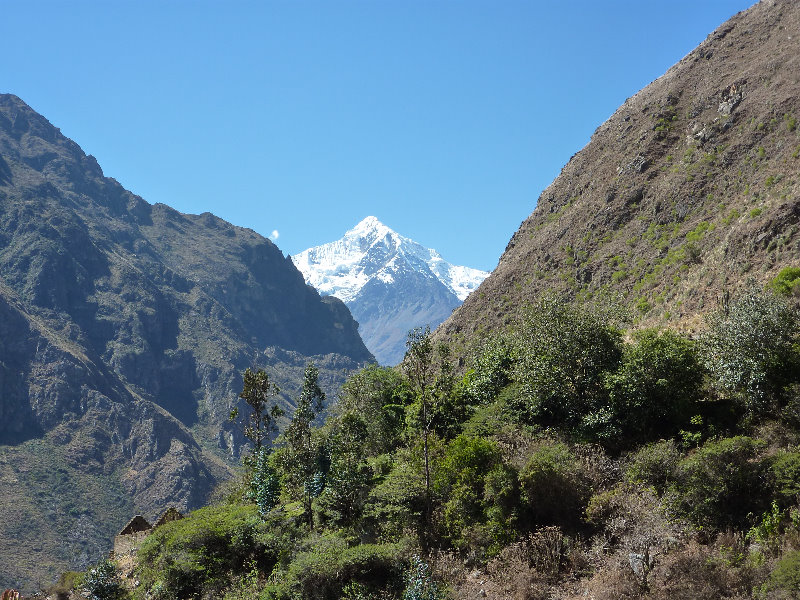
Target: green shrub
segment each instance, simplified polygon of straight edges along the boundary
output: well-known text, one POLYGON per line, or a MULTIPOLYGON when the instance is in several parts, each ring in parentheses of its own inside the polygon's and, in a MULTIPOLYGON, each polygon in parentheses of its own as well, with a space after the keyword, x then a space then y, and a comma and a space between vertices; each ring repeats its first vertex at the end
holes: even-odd
POLYGON ((585 507, 591 492, 589 480, 581 463, 564 443, 542 443, 528 459, 519 476, 522 499, 531 522, 528 526, 543 525, 557 525, 565 529, 576 529, 580 524, 585 507))
POLYGON ((671 331, 660 332, 651 329, 639 331, 634 334, 634 342, 626 347, 620 369, 607 378, 612 409, 621 434, 608 442, 618 445, 674 436, 680 427, 686 424, 694 413, 696 403, 701 393, 703 373, 693 342, 671 331))
POLYGON ((794 503, 800 495, 800 452, 791 452, 785 451, 780 453, 772 459, 772 463, 770 468, 774 479, 775 490, 776 494, 784 506, 794 503))
POLYGON ((761 590, 762 594, 766 595, 766 593, 779 590, 789 592, 786 596, 779 596, 787 598, 796 598, 798 593, 800 593, 800 551, 793 550, 788 552, 779 560, 771 573, 767 582, 762 586, 761 590))
POLYGON ((282 524, 275 520, 262 521, 255 505, 236 506, 225 505, 208 507, 193 511, 184 518, 161 526, 145 539, 138 552, 138 575, 141 582, 140 595, 158 599, 185 598, 222 590, 228 583, 230 573, 242 573, 252 559, 261 570, 267 573, 277 561, 282 548, 287 542, 282 533, 282 524))
POLYGON ((57 582, 48 588, 45 592, 48 596, 52 596, 59 600, 63 598, 67 598, 71 592, 80 588, 86 574, 75 571, 66 571, 61 574, 57 582))
POLYGON ((370 490, 365 502, 361 526, 373 536, 381 540, 392 540, 402 535, 405 530, 418 529, 421 525, 423 513, 425 509, 425 483, 421 470, 409 454, 404 452, 396 457, 389 471, 382 480, 370 490))
POLYGON ((659 493, 663 493, 677 478, 678 466, 682 456, 673 440, 662 440, 642 447, 628 457, 625 472, 625 477, 628 481, 654 487, 659 493))
POLYGON ((521 421, 545 425, 579 429, 583 416, 592 413, 607 404, 607 394, 603 384, 606 374, 617 367, 621 354, 621 334, 604 317, 591 307, 575 305, 549 296, 544 298, 528 312, 522 327, 522 349, 517 371, 517 379, 521 384, 522 396, 514 407, 521 421))
POLYGON ((517 360, 517 350, 515 346, 508 338, 495 338, 486 342, 475 359, 473 368, 465 378, 463 382, 464 394, 469 401, 477 405, 485 405, 492 401, 503 388, 511 383, 514 366, 517 360))
POLYGON ((87 570, 80 587, 84 590, 90 600, 122 600, 129 596, 123 586, 115 565, 110 561, 106 559, 100 561, 94 566, 87 570))
POLYGON ((371 365, 350 376, 344 384, 339 394, 339 400, 330 411, 337 418, 349 413, 359 415, 368 426, 364 451, 367 456, 374 456, 391 451, 399 444, 403 425, 404 407, 412 402, 413 394, 408 382, 402 375, 393 369, 371 365))
POLYGON ((460 549, 468 549, 477 554, 483 554, 490 546, 504 543, 511 534, 511 514, 518 496, 515 471, 509 466, 504 464, 499 447, 495 442, 462 434, 449 443, 443 457, 437 466, 434 489, 441 503, 440 525, 444 536, 460 549))
POLYGON ((419 556, 415 555, 412 558, 410 567, 406 574, 406 587, 403 592, 402 600, 442 600, 447 597, 444 591, 432 577, 430 567, 419 556))
POLYGON ((676 493, 675 508, 696 525, 719 530, 729 527, 741 527, 746 525, 748 514, 762 512, 769 504, 769 494, 766 482, 766 464, 758 459, 758 453, 765 445, 763 441, 742 436, 709 441, 678 463, 677 482, 672 490, 676 493))
POLYGON ((701 337, 702 358, 713 379, 717 390, 724 396, 730 397, 749 413, 755 415, 764 414, 785 400, 787 386, 800 380, 800 347, 797 343, 800 319, 797 310, 775 295, 752 291, 731 303, 727 310, 716 312, 709 317, 709 328, 701 337))
MULTIPOLYGON (((279 586, 284 593, 288 592, 308 600, 336 600, 340 598, 346 585, 353 583, 359 584, 368 590, 389 589, 398 589, 402 587, 403 562, 401 557, 403 548, 398 544, 361 544, 350 547, 343 539, 330 535, 316 542, 313 549, 298 554, 288 567, 283 583, 279 586)), ((280 597, 279 593, 274 590, 273 595, 280 597)))
POLYGON ((254 502, 258 507, 260 515, 265 518, 269 511, 277 504, 280 490, 280 480, 275 470, 270 463, 269 458, 270 453, 269 449, 263 447, 254 451, 251 462, 253 468, 249 474, 249 487, 246 491, 247 499, 254 502))
POLYGON ((786 296, 800 296, 800 267, 790 267, 783 268, 774 279, 770 282, 769 287, 777 293, 786 296))

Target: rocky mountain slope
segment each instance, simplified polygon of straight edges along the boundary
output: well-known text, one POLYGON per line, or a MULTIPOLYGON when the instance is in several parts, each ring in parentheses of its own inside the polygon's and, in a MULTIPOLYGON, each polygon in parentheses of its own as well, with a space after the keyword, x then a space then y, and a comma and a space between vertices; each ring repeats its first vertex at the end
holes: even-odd
POLYGON ((581 298, 610 296, 629 306, 639 324, 670 324, 688 328, 699 326, 699 315, 742 288, 769 280, 785 265, 800 263, 800 3, 789 0, 766 0, 728 20, 668 72, 628 100, 596 130, 589 144, 572 157, 556 180, 541 194, 535 209, 511 239, 495 271, 442 327, 438 335, 451 339, 469 338, 480 328, 494 329, 514 320, 529 299, 551 287, 568 296, 581 298))
POLYGON ((82 567, 108 550, 112 535, 137 511, 151 518, 171 504, 184 509, 199 506, 236 461, 242 434, 226 420, 241 388, 241 372, 248 366, 266 367, 284 392, 284 405, 298 392, 306 360, 315 359, 327 388, 337 386, 346 372, 373 358, 358 337, 357 325, 341 300, 320 297, 273 243, 250 230, 234 226, 210 214, 185 215, 163 205, 151 205, 105 176, 97 162, 16 96, 0 94, 0 488, 0 588, 48 581, 62 569, 82 567))
POLYGON ((322 294, 335 296, 345 302, 358 322, 362 339, 381 364, 394 365, 401 361, 405 352, 405 342, 408 331, 416 327, 428 325, 435 329, 488 275, 485 271, 448 264, 436 251, 398 234, 371 216, 364 219, 339 240, 303 251, 291 258, 309 283, 322 294))

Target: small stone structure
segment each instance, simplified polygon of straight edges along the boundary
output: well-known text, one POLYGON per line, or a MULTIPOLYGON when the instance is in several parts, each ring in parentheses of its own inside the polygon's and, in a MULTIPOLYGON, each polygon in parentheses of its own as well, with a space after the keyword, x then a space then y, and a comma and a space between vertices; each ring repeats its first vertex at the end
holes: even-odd
POLYGON ((123 557, 135 554, 142 541, 157 528, 166 523, 183 518, 183 515, 175 507, 169 507, 161 516, 153 526, 141 515, 137 515, 131 519, 114 539, 114 546, 111 555, 112 559, 118 560, 123 557))
POLYGON ((184 517, 175 507, 171 507, 166 510, 153 526, 152 529, 155 529, 169 522, 181 519, 184 517))
POLYGON ((146 519, 140 515, 135 515, 115 538, 113 552, 114 557, 118 557, 135 552, 143 539, 152 531, 152 527, 146 519))

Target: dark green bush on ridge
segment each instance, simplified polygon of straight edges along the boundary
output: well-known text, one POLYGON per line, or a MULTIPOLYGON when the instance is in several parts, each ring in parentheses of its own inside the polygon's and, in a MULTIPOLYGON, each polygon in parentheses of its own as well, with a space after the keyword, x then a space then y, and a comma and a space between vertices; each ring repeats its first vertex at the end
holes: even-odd
POLYGON ((616 369, 622 354, 622 333, 589 307, 570 304, 552 297, 546 297, 530 309, 521 327, 520 341, 521 346, 516 378, 522 386, 523 396, 515 408, 524 422, 567 428, 578 429, 583 416, 609 405, 604 383, 606 374, 616 369))
POLYGON ((673 488, 676 498, 676 510, 690 519, 696 525, 721 530, 727 527, 744 527, 749 514, 763 512, 768 504, 764 492, 767 487, 767 465, 758 458, 758 452, 764 447, 764 442, 743 435, 715 440, 710 440, 679 462, 677 470, 677 481, 673 488))
POLYGON ((268 572, 277 562, 288 539, 282 534, 283 525, 278 521, 263 522, 255 505, 224 505, 204 508, 192 512, 184 518, 161 526, 145 539, 138 552, 138 575, 141 582, 140 590, 142 594, 149 593, 150 597, 167 599, 197 597, 206 591, 221 590, 226 587, 231 573, 242 571, 249 560, 254 560, 259 568, 268 572))
POLYGON ((566 445, 560 442, 545 442, 536 446, 519 474, 523 514, 529 519, 528 527, 548 525, 557 525, 567 530, 576 528, 581 522, 586 504, 591 494, 590 480, 579 460, 566 445))
POLYGON ((340 598, 343 589, 348 583, 357 582, 373 590, 402 587, 403 549, 399 544, 362 544, 350 547, 343 539, 332 536, 316 540, 314 548, 298 554, 281 577, 281 583, 267 587, 261 597, 265 600, 300 597, 311 600, 336 600, 340 598))
POLYGON ((607 381, 612 411, 618 424, 617 428, 626 443, 640 443, 647 440, 674 436, 681 427, 688 425, 690 419, 696 412, 696 404, 702 392, 703 372, 693 342, 671 331, 642 330, 634 333, 632 343, 625 347, 622 362, 618 371, 609 375, 607 381))
POLYGON ((800 452, 783 451, 774 457, 771 462, 770 468, 774 481, 776 495, 781 502, 782 506, 788 506, 797 502, 800 497, 800 452))
POLYGON ((462 434, 449 443, 436 471, 434 490, 441 503, 441 514, 438 518, 442 534, 447 539, 457 548, 466 549, 470 544, 480 546, 474 550, 481 552, 489 548, 509 541, 514 521, 513 508, 518 499, 517 475, 513 468, 505 464, 498 445, 493 441, 471 437, 462 434))
POLYGON ((663 493, 677 478, 679 465, 682 455, 673 440, 662 440, 643 446, 627 457, 627 465, 625 471, 625 477, 628 481, 651 486, 659 493, 663 493))

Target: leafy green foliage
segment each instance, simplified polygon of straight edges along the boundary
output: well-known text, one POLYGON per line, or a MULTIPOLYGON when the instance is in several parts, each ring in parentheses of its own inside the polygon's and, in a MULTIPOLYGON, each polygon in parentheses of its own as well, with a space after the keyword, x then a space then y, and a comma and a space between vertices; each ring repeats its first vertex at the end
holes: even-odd
POLYGON ((478 405, 484 405, 494 400, 500 391, 512 382, 514 367, 518 359, 517 350, 512 340, 508 338, 494 338, 485 343, 476 358, 473 367, 465 376, 463 386, 465 395, 471 403, 478 405))
POLYGON ((122 600, 129 596, 123 586, 115 565, 110 561, 106 559, 99 562, 87 571, 81 586, 90 600, 122 600))
POLYGON ((769 287, 778 294, 785 296, 800 296, 800 267, 790 267, 783 268, 774 279, 770 283, 769 287))
POLYGON ((471 545, 482 551, 492 546, 496 548, 510 540, 514 520, 513 511, 519 496, 515 470, 504 463, 498 444, 490 440, 469 437, 462 434, 449 443, 442 458, 437 467, 435 481, 435 493, 441 501, 440 524, 443 534, 457 548, 465 549, 471 545))
POLYGON ((332 415, 334 420, 348 414, 360 416, 367 427, 364 450, 367 456, 375 456, 393 450, 400 444, 404 423, 405 407, 413 401, 413 393, 409 382, 394 369, 371 365, 349 377, 342 388, 338 404, 334 406, 332 415))
POLYGON ((280 490, 280 479, 269 459, 270 452, 263 447, 253 458, 252 466, 249 481, 248 499, 252 500, 258 507, 261 517, 265 517, 274 506, 278 503, 280 490))
POLYGON ((407 350, 403 363, 403 367, 410 381, 416 397, 414 402, 407 411, 407 421, 411 426, 411 431, 416 430, 421 437, 423 458, 423 473, 425 489, 424 534, 428 532, 432 516, 431 471, 431 454, 430 447, 433 437, 435 442, 436 434, 434 428, 435 420, 443 414, 437 410, 442 391, 447 392, 451 387, 445 351, 440 357, 444 366, 441 376, 436 378, 433 367, 434 349, 430 330, 427 326, 423 329, 417 328, 409 332, 406 344, 407 350))
POLYGON ((529 311, 522 326, 522 355, 518 365, 517 378, 522 385, 524 394, 521 416, 526 422, 580 429, 586 422, 587 415, 602 413, 607 405, 607 394, 604 384, 605 376, 617 366, 622 352, 620 332, 611 326, 598 314, 588 307, 569 304, 558 299, 546 297, 529 311))
MULTIPOLYGON (((254 371, 248 368, 245 372, 243 378, 243 390, 240 395, 250 408, 250 413, 244 420, 244 434, 253 444, 255 457, 269 437, 276 429, 275 420, 283 414, 282 409, 271 399, 276 397, 279 393, 277 385, 271 381, 267 373, 263 370, 254 371)), ((230 420, 235 421, 239 416, 238 408, 234 408, 230 415, 230 420)))
POLYGON ((737 436, 707 442, 678 464, 676 491, 678 511, 686 516, 696 525, 718 529, 743 525, 750 513, 763 511, 765 500, 762 491, 765 485, 766 465, 756 457, 764 443, 745 436, 737 436))
POLYGON ((519 476, 522 499, 527 514, 534 525, 557 525, 563 528, 573 528, 579 523, 591 492, 590 481, 579 460, 565 444, 560 442, 545 442, 536 447, 521 470, 519 476))
POLYGON ((625 477, 629 481, 654 487, 659 493, 663 493, 677 478, 678 466, 682 456, 673 440, 662 440, 641 447, 628 457, 625 472, 625 477))
POLYGON ((365 502, 363 527, 379 539, 384 540, 398 539, 408 531, 419 531, 424 528, 423 515, 426 508, 425 485, 419 453, 406 449, 397 453, 394 460, 388 465, 387 472, 370 491, 365 502))
POLYGON ((680 427, 686 425, 694 413, 702 391, 703 373, 693 342, 671 331, 642 330, 635 333, 633 343, 626 346, 621 366, 618 371, 609 375, 607 382, 615 424, 612 430, 616 439, 628 443, 675 435, 680 427))
POLYGON ((357 583, 368 589, 399 588, 402 574, 401 547, 396 544, 362 544, 350 547, 342 538, 330 535, 316 540, 312 549, 299 553, 282 575, 280 584, 267 588, 264 597, 271 598, 299 597, 311 600, 339 600, 343 590, 348 584, 357 583))
POLYGON ((330 469, 327 475, 326 487, 320 498, 320 505, 326 512, 327 518, 337 525, 352 525, 360 515, 373 478, 373 472, 366 460, 365 449, 367 444, 369 427, 364 418, 354 413, 347 412, 334 422, 335 428, 328 441, 331 459, 330 469))
POLYGON ((791 550, 779 560, 774 570, 770 573, 768 581, 762 586, 761 591, 765 593, 773 591, 780 590, 787 592, 792 595, 781 596, 786 598, 795 597, 800 590, 800 550, 791 550))
POLYGON ((730 395, 747 411, 756 415, 765 413, 770 407, 784 399, 786 386, 800 380, 800 353, 798 345, 798 312, 774 295, 751 291, 730 304, 729 310, 715 313, 709 318, 709 328, 702 338, 704 361, 720 393, 730 395))
POLYGON ((773 458, 771 462, 770 468, 774 482, 776 494, 784 506, 788 506, 796 502, 800 496, 800 452, 796 451, 782 451, 773 458))
POLYGON ((431 573, 430 567, 418 555, 414 555, 411 561, 411 565, 406 575, 407 584, 402 596, 402 600, 440 600, 446 597, 443 591, 433 579, 431 573))
POLYGON ((165 599, 194 597, 208 591, 220 590, 226 587, 230 572, 241 572, 252 559, 263 569, 271 568, 277 561, 282 547, 286 542, 281 534, 284 525, 277 521, 263 521, 254 505, 234 506, 224 505, 204 508, 192 512, 184 518, 163 525, 146 538, 138 552, 139 577, 141 584, 139 591, 151 598, 165 599))
MULTIPOLYGON (((433 579, 427 560, 439 575, 466 565, 486 571, 509 597, 545 597, 543 588, 562 578, 563 566, 585 564, 587 533, 635 574, 625 578, 641 594, 668 569, 709 575, 734 562, 741 577, 768 579, 764 560, 773 560, 800 529, 800 513, 793 506, 800 491, 799 431, 790 420, 793 353, 797 352, 794 308, 776 297, 755 294, 732 302, 727 312, 716 315, 701 344, 670 331, 642 330, 625 336, 598 310, 544 297, 515 332, 487 342, 476 353, 468 371, 459 379, 448 347, 435 344, 428 330, 410 332, 406 360, 399 370, 371 366, 350 377, 324 425, 317 425, 322 396, 311 364, 292 421, 275 448, 253 455, 245 497, 256 505, 219 507, 194 513, 188 522, 159 529, 139 552, 148 565, 139 572, 149 598, 207 597, 226 589, 226 598, 390 600, 445 597, 445 588, 433 579), (732 528, 731 541, 714 555, 709 550, 682 565, 673 561, 673 546, 682 544, 689 524, 710 538, 732 528), (759 401, 753 402, 753 364, 760 365, 757 375, 774 379, 759 401), (746 532, 767 554, 746 553, 746 532), (762 419, 739 419, 746 410, 762 419)), ((609 597, 637 597, 631 590, 609 589, 609 597)), ((715 585, 714 592, 696 597, 719 597, 724 584, 715 585)), ((737 589, 754 590, 755 583, 740 584, 737 589)))
POLYGON ((280 468, 289 493, 294 499, 302 501, 309 524, 313 524, 312 503, 324 490, 324 479, 327 469, 327 458, 321 445, 316 442, 313 435, 313 424, 324 403, 325 395, 318 384, 318 369, 310 362, 306 368, 300 398, 290 423, 280 438, 281 447, 276 454, 276 462, 280 468))

